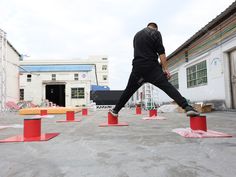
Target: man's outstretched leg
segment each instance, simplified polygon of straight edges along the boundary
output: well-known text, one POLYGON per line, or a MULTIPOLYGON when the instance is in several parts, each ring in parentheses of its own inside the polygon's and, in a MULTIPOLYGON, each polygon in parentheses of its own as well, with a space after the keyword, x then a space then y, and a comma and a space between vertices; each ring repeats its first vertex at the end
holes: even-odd
POLYGON ((114 116, 117 117, 119 112, 122 108, 127 102, 130 98, 138 89, 143 84, 144 80, 142 77, 137 75, 133 70, 130 75, 128 83, 120 98, 115 107, 111 110, 108 111, 114 116))
POLYGON ((199 114, 193 107, 189 105, 187 101, 179 92, 172 84, 168 82, 167 78, 163 75, 157 79, 155 79, 155 74, 151 76, 150 76, 148 81, 162 90, 170 97, 181 107, 184 109, 185 109, 187 116, 198 116, 199 114))

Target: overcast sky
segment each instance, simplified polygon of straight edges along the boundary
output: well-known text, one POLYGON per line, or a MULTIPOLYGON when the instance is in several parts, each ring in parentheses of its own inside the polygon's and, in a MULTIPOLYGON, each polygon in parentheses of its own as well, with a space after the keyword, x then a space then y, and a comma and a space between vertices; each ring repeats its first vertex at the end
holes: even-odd
POLYGON ((204 26, 228 7, 235 0, 0 0, 0 28, 7 32, 7 38, 20 53, 31 56, 26 59, 70 59, 81 58, 85 59, 92 55, 107 55, 109 59, 109 79, 111 89, 124 89, 132 67, 133 52, 132 43, 135 33, 145 27, 149 21, 153 21, 157 23, 162 34, 167 56, 204 26))

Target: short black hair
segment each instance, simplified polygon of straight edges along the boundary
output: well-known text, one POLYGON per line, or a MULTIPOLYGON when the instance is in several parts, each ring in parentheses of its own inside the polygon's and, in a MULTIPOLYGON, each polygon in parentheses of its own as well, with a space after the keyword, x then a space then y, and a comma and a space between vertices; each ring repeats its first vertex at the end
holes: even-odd
POLYGON ((149 22, 147 26, 151 26, 155 28, 158 28, 157 24, 153 22, 150 22, 150 24, 149 22))

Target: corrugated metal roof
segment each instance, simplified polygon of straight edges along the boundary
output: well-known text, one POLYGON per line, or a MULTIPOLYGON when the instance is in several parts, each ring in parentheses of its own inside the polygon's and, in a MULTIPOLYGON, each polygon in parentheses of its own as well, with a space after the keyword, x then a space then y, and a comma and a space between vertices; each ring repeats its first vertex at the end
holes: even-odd
POLYGON ((179 52, 182 50, 183 50, 200 37, 204 35, 208 31, 213 28, 220 23, 229 17, 229 16, 234 15, 235 15, 236 5, 236 1, 232 3, 228 8, 215 18, 206 25, 196 33, 189 39, 179 47, 167 57, 167 60, 171 59, 174 56, 179 52))
POLYGON ((19 67, 21 67, 20 72, 55 72, 66 71, 68 72, 73 71, 90 71, 92 70, 94 66, 92 65, 26 65, 22 66, 19 67))

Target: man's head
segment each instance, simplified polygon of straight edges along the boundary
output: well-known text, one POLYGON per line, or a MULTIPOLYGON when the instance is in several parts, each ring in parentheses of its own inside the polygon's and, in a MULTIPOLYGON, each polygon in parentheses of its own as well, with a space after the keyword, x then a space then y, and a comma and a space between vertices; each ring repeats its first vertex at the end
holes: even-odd
POLYGON ((158 31, 158 27, 156 23, 152 22, 151 22, 146 26, 154 29, 157 29, 158 31))

